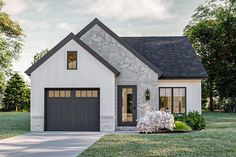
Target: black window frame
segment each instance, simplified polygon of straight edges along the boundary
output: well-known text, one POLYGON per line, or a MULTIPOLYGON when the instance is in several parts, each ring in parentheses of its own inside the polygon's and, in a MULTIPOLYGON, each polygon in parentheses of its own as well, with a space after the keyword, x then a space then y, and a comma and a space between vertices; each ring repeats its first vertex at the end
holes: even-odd
MULTIPOLYGON (((187 113, 187 87, 159 87, 159 111, 161 109, 161 105, 160 92, 161 89, 170 88, 171 90, 171 112, 173 115, 174 100, 174 89, 176 88, 180 88, 185 89, 185 113, 187 113)), ((174 113, 177 114, 184 114, 182 113, 174 113)))
POLYGON ((78 64, 78 52, 76 51, 67 51, 67 70, 77 70, 78 64), (75 52, 76 54, 76 67, 74 68, 69 68, 69 64, 68 59, 69 53, 72 53, 70 52, 75 52))

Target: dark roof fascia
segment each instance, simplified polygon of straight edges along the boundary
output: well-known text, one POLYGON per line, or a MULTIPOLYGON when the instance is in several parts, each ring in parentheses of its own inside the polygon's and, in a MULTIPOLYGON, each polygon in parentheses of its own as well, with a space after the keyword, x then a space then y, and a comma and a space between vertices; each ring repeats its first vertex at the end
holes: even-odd
POLYGON ((160 70, 149 61, 141 55, 134 49, 130 46, 124 41, 116 34, 106 26, 100 21, 96 18, 91 22, 79 32, 75 35, 79 38, 82 36, 95 25, 97 24, 100 27, 110 35, 122 45, 132 53, 138 58, 145 64, 155 72, 157 73, 159 78, 161 77, 162 73, 160 70))
POLYGON ((162 77, 158 79, 161 80, 187 80, 185 79, 190 80, 194 80, 199 79, 204 80, 208 79, 208 75, 207 77, 181 77, 175 76, 177 77, 162 77))
POLYGON ((71 33, 68 35, 60 42, 55 46, 46 54, 39 60, 25 71, 25 72, 29 77, 31 74, 31 73, 46 61, 67 43, 71 40, 73 39, 75 41, 86 50, 93 56, 97 59, 105 66, 110 70, 117 76, 121 73, 111 65, 100 56, 87 45, 72 33, 71 33))

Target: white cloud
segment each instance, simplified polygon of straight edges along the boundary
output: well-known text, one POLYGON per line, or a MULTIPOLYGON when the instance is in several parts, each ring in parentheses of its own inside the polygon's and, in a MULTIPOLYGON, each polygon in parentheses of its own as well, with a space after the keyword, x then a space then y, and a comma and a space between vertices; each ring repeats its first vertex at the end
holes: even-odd
POLYGON ((49 3, 47 2, 37 2, 33 1, 31 3, 33 9, 34 7, 34 11, 35 10, 39 13, 43 13, 48 11, 48 9, 49 3))
POLYGON ((76 29, 76 26, 75 25, 64 22, 60 23, 55 27, 59 30, 63 30, 64 31, 71 32, 76 29))
POLYGON ((170 7, 173 5, 173 0, 96 0, 93 2, 87 3, 87 7, 82 7, 85 8, 84 12, 91 15, 108 18, 114 18, 122 20, 137 19, 152 20, 157 19, 162 20, 168 18, 172 16, 169 12, 170 7))
POLYGON ((11 14, 16 14, 20 13, 24 11, 28 8, 27 2, 24 0, 7 0, 5 1, 6 5, 3 7, 3 11, 8 13, 11 14))
POLYGON ((46 21, 40 21, 36 22, 31 20, 20 19, 18 20, 20 24, 22 24, 24 28, 27 28, 31 30, 41 30, 39 31, 43 30, 46 30, 50 28, 52 26, 46 21))
POLYGON ((31 0, 5 0, 6 4, 3 8, 3 11, 9 13, 11 15, 15 15, 23 12, 28 10, 32 10, 37 12, 39 13, 43 13, 47 11, 48 9, 48 2, 38 2, 31 0))

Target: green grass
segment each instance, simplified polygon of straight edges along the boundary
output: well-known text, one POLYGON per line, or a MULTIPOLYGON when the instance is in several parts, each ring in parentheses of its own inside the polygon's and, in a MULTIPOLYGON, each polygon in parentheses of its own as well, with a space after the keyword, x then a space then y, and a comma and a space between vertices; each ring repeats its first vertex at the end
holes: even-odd
POLYGON ((27 112, 0 112, 0 139, 2 139, 26 133, 30 128, 29 121, 30 123, 29 113, 27 112))
POLYGON ((236 156, 236 113, 204 113, 204 117, 206 118, 206 129, 202 131, 180 134, 154 134, 142 135, 144 134, 136 135, 107 135, 102 138, 93 145, 83 153, 80 157, 94 157, 92 156, 101 157, 141 157, 168 156, 172 157, 179 156, 191 157, 195 156, 208 157, 224 157, 229 156, 231 157, 236 156))

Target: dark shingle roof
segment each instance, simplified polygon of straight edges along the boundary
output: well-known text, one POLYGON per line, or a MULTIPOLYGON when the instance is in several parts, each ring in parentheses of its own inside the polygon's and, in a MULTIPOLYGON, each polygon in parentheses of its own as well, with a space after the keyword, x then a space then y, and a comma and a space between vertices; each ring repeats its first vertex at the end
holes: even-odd
POLYGON ((163 72, 161 78, 207 78, 208 74, 202 65, 191 44, 186 37, 182 36, 176 37, 121 37, 121 39, 127 43, 139 53, 143 56, 159 69, 163 72))

